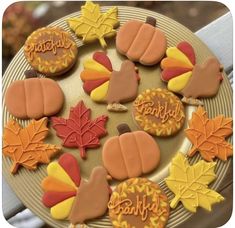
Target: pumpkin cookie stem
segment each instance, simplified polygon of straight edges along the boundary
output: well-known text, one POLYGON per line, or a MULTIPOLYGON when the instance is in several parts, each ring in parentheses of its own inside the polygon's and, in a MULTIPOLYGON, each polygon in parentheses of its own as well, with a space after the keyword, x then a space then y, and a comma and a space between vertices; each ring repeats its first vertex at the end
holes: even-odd
POLYGON ((128 132, 131 132, 131 130, 128 125, 123 123, 123 124, 118 125, 117 128, 117 129, 119 133, 119 135, 121 135, 128 132))
POLYGON ((145 23, 152 25, 154 28, 156 25, 156 19, 152 17, 148 16, 147 18, 146 16, 146 22, 145 23))

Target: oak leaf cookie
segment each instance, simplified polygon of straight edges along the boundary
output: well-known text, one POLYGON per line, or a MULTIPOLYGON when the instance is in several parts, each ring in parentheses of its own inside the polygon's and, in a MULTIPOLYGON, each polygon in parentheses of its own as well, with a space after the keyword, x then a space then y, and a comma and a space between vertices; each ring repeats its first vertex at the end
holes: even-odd
POLYGON ((149 173, 153 170, 159 165, 160 159, 160 150, 158 145, 154 139, 150 135, 143 131, 137 131, 131 132, 131 131, 127 124, 121 124, 117 126, 120 136, 115 136, 108 139, 105 143, 103 147, 102 154, 102 158, 104 166, 112 177, 119 180, 124 180, 122 179, 137 177, 143 174, 149 173))
POLYGON ((134 102, 133 107, 133 117, 139 127, 143 130, 153 135, 160 136, 168 136, 172 135, 176 133, 181 129, 183 125, 185 120, 184 107, 180 99, 171 92, 165 89, 157 88, 155 89, 148 89, 140 94, 138 96, 134 102))
POLYGON ((116 187, 111 196, 108 205, 109 211, 109 215, 114 228, 129 227, 142 228, 144 227, 163 228, 168 221, 169 213, 169 204, 167 196, 159 186, 159 185, 145 178, 133 178, 121 183, 116 187))
POLYGON ((139 62, 144 65, 152 65, 156 64, 161 60, 165 53, 167 46, 167 40, 165 35, 163 31, 158 28, 155 28, 156 23, 155 19, 151 17, 147 17, 146 23, 136 20, 132 20, 128 21, 121 26, 117 34, 116 41, 116 47, 119 53, 123 54, 132 61, 139 62))
POLYGON ((203 102, 197 98, 211 97, 216 95, 220 87, 220 83, 223 79, 221 66, 219 62, 215 57, 211 57, 207 58, 203 64, 196 64, 196 56, 193 48, 187 41, 182 41, 175 47, 171 47, 167 48, 166 53, 167 57, 162 60, 161 63, 162 72, 161 75, 162 80, 168 83, 167 86, 168 90, 183 95, 182 102, 187 103, 193 105, 203 105, 203 102))
POLYGON ((64 73, 69 70, 73 66, 76 61, 78 52, 76 43, 70 34, 61 28, 59 27, 43 27, 33 32, 27 39, 24 46, 24 53, 27 60, 32 67, 37 71, 47 76, 55 76, 60 75, 64 73))
POLYGON ((5 97, 5 104, 8 111, 14 116, 18 118, 27 119, 27 118, 38 119, 45 116, 50 116, 58 113, 61 109, 64 103, 64 95, 62 90, 57 82, 51 79, 47 78, 27 78, 29 79, 13 81, 7 89, 5 97))

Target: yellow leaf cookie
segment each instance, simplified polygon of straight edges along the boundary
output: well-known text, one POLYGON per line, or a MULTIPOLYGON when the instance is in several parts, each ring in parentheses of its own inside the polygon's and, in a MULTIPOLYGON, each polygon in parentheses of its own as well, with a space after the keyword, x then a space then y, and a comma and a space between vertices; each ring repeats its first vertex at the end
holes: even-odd
POLYGON ((211 205, 215 203, 223 201, 225 199, 218 193, 208 188, 208 184, 210 184, 216 177, 214 170, 216 163, 214 162, 206 162, 202 160, 191 166, 189 164, 186 157, 182 153, 178 153, 173 159, 170 169, 170 175, 165 180, 166 183, 169 189, 174 192, 175 196, 171 202, 170 207, 175 208, 180 200, 184 207, 191 212, 195 212, 199 206, 211 212, 211 205))
POLYGON ((105 40, 103 39, 106 37, 111 37, 115 35, 116 35, 116 31, 113 29, 119 25, 119 22, 117 18, 118 11, 118 7, 113 7, 108 10, 104 13, 100 13, 100 6, 97 4, 92 3, 91 1, 87 1, 85 5, 81 7, 81 16, 77 18, 69 18, 67 21, 71 29, 75 32, 78 37, 82 37, 83 38, 83 42, 88 43, 86 42, 91 42, 98 39, 102 47, 105 48, 107 45, 105 40))

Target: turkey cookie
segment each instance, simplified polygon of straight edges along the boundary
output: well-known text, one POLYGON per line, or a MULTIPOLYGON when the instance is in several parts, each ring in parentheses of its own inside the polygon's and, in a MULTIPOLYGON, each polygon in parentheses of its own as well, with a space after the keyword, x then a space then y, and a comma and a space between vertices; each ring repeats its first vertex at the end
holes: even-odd
POLYGON ((83 62, 84 68, 80 75, 81 80, 84 82, 83 87, 84 91, 89 94, 92 100, 99 103, 108 103, 107 109, 110 111, 119 112, 127 111, 127 107, 122 104, 133 100, 136 98, 138 91, 138 83, 140 79, 135 66, 131 61, 127 60, 122 63, 120 71, 114 71, 110 60, 107 55, 103 52, 95 52, 92 57, 92 59, 88 59, 83 62))
POLYGON ((75 33, 78 37, 82 37, 84 43, 94 42, 92 41, 98 40, 103 48, 106 48, 107 46, 106 42, 104 38, 108 37, 106 38, 112 37, 116 35, 116 31, 114 30, 119 24, 118 17, 117 19, 118 13, 118 9, 117 7, 113 7, 108 10, 104 13, 101 12, 99 4, 95 4, 91 1, 87 1, 84 6, 81 7, 81 16, 77 18, 69 18, 67 21, 70 27, 75 33))
POLYGON ((156 64, 161 60, 165 53, 167 46, 167 40, 164 32, 154 26, 157 24, 155 19, 151 17, 147 17, 146 21, 145 23, 141 21, 133 20, 128 21, 122 25, 117 34, 116 41, 116 47, 119 52, 124 55, 131 60, 135 62, 139 62, 144 65, 152 65, 156 64))
POLYGON ((109 211, 109 215, 114 228, 123 227, 133 227, 137 228, 150 227, 165 227, 169 217, 169 204, 168 199, 166 195, 161 189, 159 185, 145 178, 132 178, 118 185, 111 195, 110 200, 108 204, 109 211))
POLYGON ((88 183, 80 177, 80 169, 77 161, 75 157, 69 153, 65 153, 59 158, 58 162, 52 162, 48 165, 47 170, 48 176, 41 181, 41 186, 44 192, 42 199, 42 203, 47 207, 50 208, 50 213, 53 219, 68 220, 74 225, 83 223, 87 220, 102 216, 106 212, 111 190, 107 181, 107 172, 104 168, 100 166, 93 169, 88 183))
POLYGON ((194 50, 192 46, 188 42, 184 41, 179 43, 176 47, 169 47, 166 52, 167 57, 161 61, 161 67, 163 70, 161 74, 162 80, 168 83, 167 88, 174 93, 178 93, 184 96, 182 100, 185 104, 186 103, 193 105, 203 105, 203 102, 196 98, 211 97, 217 94, 220 84, 223 78, 222 76, 220 64, 216 58, 212 57, 207 58, 203 64, 196 64, 196 58, 194 50))
POLYGON ((27 39, 24 46, 24 53, 27 60, 32 67, 37 71, 48 76, 55 76, 60 75, 64 73, 70 69, 74 64, 76 60, 78 51, 77 46, 74 40, 69 33, 61 28, 57 27, 43 27, 33 32, 27 39))
POLYGON ((169 136, 174 134, 178 132, 182 127, 184 123, 185 119, 184 108, 182 103, 179 98, 169 91, 165 89, 157 88, 155 89, 148 89, 140 94, 136 99, 133 105, 133 115, 136 122, 141 129, 153 135, 160 136, 169 136))
POLYGON ((59 112, 63 105, 64 101, 64 96, 63 92, 57 82, 51 79, 47 78, 29 78, 29 79, 13 81, 7 89, 5 97, 5 102, 7 110, 14 116, 18 118, 27 119, 27 118, 38 119, 45 116, 50 116, 55 114, 59 112))
POLYGON ((103 147, 102 153, 102 157, 104 166, 112 177, 119 180, 123 180, 127 178, 137 177, 143 174, 149 173, 158 166, 160 159, 160 150, 157 143, 155 141, 150 135, 143 131, 137 131, 131 132, 130 128, 126 124, 122 124, 117 127, 119 132, 120 136, 115 136, 108 139, 105 143, 103 147))

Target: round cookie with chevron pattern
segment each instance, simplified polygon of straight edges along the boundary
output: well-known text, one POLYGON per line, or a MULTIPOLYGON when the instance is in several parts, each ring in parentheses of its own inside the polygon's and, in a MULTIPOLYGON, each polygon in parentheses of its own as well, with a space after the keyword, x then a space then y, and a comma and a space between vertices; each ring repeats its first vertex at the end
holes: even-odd
POLYGON ((159 186, 159 185, 145 178, 133 178, 119 184, 113 192, 111 196, 108 205, 109 211, 109 215, 114 228, 123 227, 130 227, 141 228, 146 227, 153 228, 157 227, 162 228, 164 227, 168 220, 169 214, 169 204, 167 196, 159 186))
POLYGON ((74 40, 70 34, 61 28, 57 27, 43 27, 33 32, 27 39, 24 46, 24 53, 27 60, 32 67, 37 71, 47 76, 55 76, 60 75, 64 73, 70 69, 74 64, 76 60, 78 51, 77 46, 74 40))
POLYGON ((138 96, 134 102, 133 107, 133 115, 134 119, 139 127, 143 130, 153 135, 160 136, 169 136, 174 134, 178 132, 183 126, 185 119, 184 107, 182 103, 178 97, 171 92, 165 89, 157 88, 152 89, 148 89, 138 95, 138 96))

